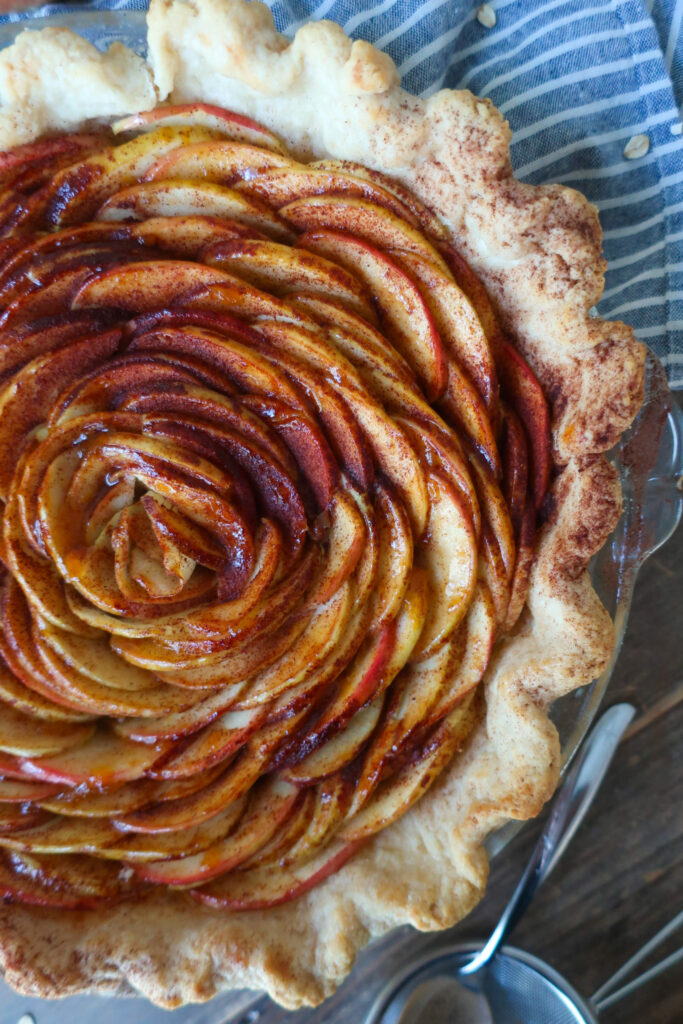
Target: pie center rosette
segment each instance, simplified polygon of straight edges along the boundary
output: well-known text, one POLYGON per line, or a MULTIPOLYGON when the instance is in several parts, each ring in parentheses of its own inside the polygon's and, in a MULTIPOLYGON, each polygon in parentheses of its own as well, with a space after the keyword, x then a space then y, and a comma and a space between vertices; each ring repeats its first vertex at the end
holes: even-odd
POLYGON ((235 909, 269 905, 295 896, 337 868, 366 840, 408 810, 466 743, 483 709, 479 689, 495 638, 512 629, 524 605, 533 553, 536 513, 547 487, 550 449, 547 407, 535 377, 498 327, 484 290, 453 247, 440 221, 397 181, 363 167, 334 161, 300 164, 267 129, 230 112, 199 104, 136 115, 113 127, 119 135, 64 135, 0 154, 0 475, 3 632, 0 636, 0 890, 7 899, 83 908, 158 884, 187 889, 207 904, 235 909))

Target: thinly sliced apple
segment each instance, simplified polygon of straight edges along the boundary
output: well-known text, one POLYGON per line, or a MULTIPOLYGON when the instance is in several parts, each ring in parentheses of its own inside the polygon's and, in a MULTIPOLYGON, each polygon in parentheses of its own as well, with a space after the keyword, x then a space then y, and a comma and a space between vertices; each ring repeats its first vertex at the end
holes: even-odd
POLYGON ((397 198, 410 215, 404 217, 411 225, 421 227, 432 239, 442 243, 448 240, 448 232, 436 215, 414 196, 411 191, 389 175, 350 160, 323 159, 308 165, 311 169, 318 169, 334 172, 348 173, 357 178, 378 184, 397 198))
POLYGON ((366 538, 366 530, 363 517, 354 498, 340 489, 335 495, 328 509, 329 527, 325 538, 326 550, 326 558, 319 576, 310 594, 310 599, 320 604, 328 601, 351 576, 359 561, 366 538))
POLYGON ((49 352, 53 352, 67 344, 97 332, 98 324, 88 313, 78 317, 74 314, 64 314, 64 321, 50 326, 41 325, 37 327, 32 326, 12 332, 7 332, 5 345, 0 353, 0 377, 5 377, 18 370, 32 360, 49 352))
POLYGON ((413 252, 429 260, 448 275, 448 268, 439 251, 429 243, 421 233, 387 208, 362 199, 333 195, 325 195, 296 200, 280 208, 281 215, 302 231, 310 232, 320 230, 343 231, 362 239, 382 250, 392 249, 413 252))
POLYGON ((259 123, 245 116, 212 104, 194 102, 183 104, 162 106, 122 118, 113 123, 112 131, 116 134, 138 131, 146 132, 163 126, 174 127, 190 126, 203 128, 220 134, 234 141, 243 142, 283 152, 283 145, 275 135, 259 123))
POLYGON ((323 297, 335 298, 366 319, 374 319, 374 308, 369 294, 355 276, 336 264, 314 253, 269 241, 234 240, 225 242, 221 241, 209 246, 202 255, 202 260, 212 266, 217 266, 238 277, 242 277, 258 287, 280 296, 303 289, 323 297))
POLYGON ((119 900, 134 891, 133 887, 125 884, 118 865, 105 864, 91 857, 78 855, 39 856, 22 854, 14 851, 0 856, 0 898, 8 902, 15 902, 56 909, 93 909, 119 900))
POLYGON ((360 336, 350 334, 339 327, 327 327, 327 332, 335 347, 358 371, 365 385, 373 396, 377 398, 387 411, 393 414, 398 410, 405 413, 407 409, 414 415, 434 416, 431 409, 422 396, 417 382, 410 373, 404 374, 403 369, 404 362, 390 346, 385 346, 385 351, 378 351, 368 346, 367 341, 360 336))
POLYGON ((355 176, 341 168, 332 170, 318 166, 305 165, 282 169, 276 169, 263 172, 253 179, 245 179, 239 187, 248 193, 258 196, 277 209, 297 199, 318 195, 340 194, 363 199, 388 210, 412 226, 416 226, 416 221, 411 211, 393 192, 368 178, 355 176))
POLYGON ((140 177, 146 181, 179 179, 223 183, 231 183, 246 175, 275 168, 287 168, 296 165, 290 157, 255 145, 227 140, 211 140, 184 145, 180 148, 159 157, 140 177))
MULTIPOLYGON (((45 289, 70 273, 88 272, 92 274, 100 273, 106 268, 124 261, 134 262, 147 254, 130 242, 105 238, 82 244, 57 246, 50 250, 43 246, 37 258, 27 259, 20 272, 9 279, 0 290, 0 305, 9 306, 30 295, 37 301, 42 301, 45 289)), ((54 312, 58 315, 68 308, 68 302, 64 302, 62 309, 54 308, 54 312)))
POLYGON ((84 744, 74 750, 48 757, 23 759, 22 764, 28 774, 35 779, 72 785, 109 786, 142 777, 168 750, 168 744, 136 744, 119 737, 103 728, 84 744))
POLYGON ((3 597, 2 606, 6 616, 0 636, 0 652, 5 663, 26 688, 44 700, 65 708, 79 717, 71 720, 88 721, 92 716, 86 708, 79 706, 75 709, 51 678, 36 651, 31 632, 32 619, 24 595, 14 580, 6 587, 3 597))
POLYGON ((50 624, 38 619, 37 624, 38 631, 47 644, 73 669, 106 687, 124 691, 143 692, 157 687, 159 682, 152 674, 136 668, 125 663, 112 652, 106 637, 84 637, 61 630, 50 624))
MULTIPOLYGON (((265 668, 283 654, 298 638, 306 627, 307 620, 298 616, 295 611, 280 627, 267 635, 259 637, 238 646, 235 651, 226 653, 219 659, 182 670, 168 671, 162 675, 175 685, 203 688, 220 687, 220 692, 215 697, 196 705, 196 716, 191 712, 187 724, 191 724, 209 714, 208 722, 213 716, 214 700, 221 710, 227 710, 240 698, 248 680, 259 671, 265 668), (226 697, 228 702, 225 707, 220 706, 226 697)), ((169 719, 169 728, 172 735, 177 723, 181 733, 195 731, 169 719)), ((165 728, 164 720, 158 719, 159 728, 165 728)), ((142 722, 132 723, 135 729, 142 727, 142 722)))
POLYGON ((485 582, 491 594, 495 606, 497 625, 501 628, 506 619, 511 593, 510 582, 497 540, 487 526, 482 532, 478 570, 479 577, 485 582))
MULTIPOLYGON (((142 221, 131 222, 127 226, 132 237, 141 240, 145 246, 160 249, 187 260, 194 260, 198 254, 206 245, 221 239, 227 239, 243 237, 254 238, 262 238, 261 232, 235 220, 230 221, 216 216, 195 215, 191 216, 154 216, 142 221)), ((180 318, 178 325, 182 325, 180 318)))
POLYGON ((530 446, 532 488, 536 509, 540 507, 548 487, 552 460, 552 443, 548 405, 538 380, 526 361, 514 346, 504 340, 497 355, 497 365, 503 391, 524 425, 530 446))
POLYGON ((529 501, 522 516, 519 531, 515 565, 506 619, 503 626, 504 632, 510 632, 518 620, 526 601, 534 558, 535 544, 535 526, 536 518, 534 505, 529 501))
POLYGON ((423 536, 428 514, 428 500, 424 473, 415 453, 406 436, 396 423, 369 394, 350 389, 340 381, 337 388, 338 393, 352 408, 375 458, 378 467, 398 490, 405 505, 415 538, 423 536))
POLYGON ((255 332, 245 332, 243 339, 239 340, 233 336, 215 334, 202 328, 189 327, 169 328, 160 329, 138 336, 131 342, 130 351, 144 351, 160 349, 198 358, 226 374, 240 390, 250 393, 263 394, 284 401, 296 409, 306 410, 300 393, 268 359, 258 351, 259 339, 255 332))
POLYGON ((356 713, 349 721, 346 726, 320 747, 292 767, 284 769, 283 776, 292 783, 309 785, 332 775, 352 762, 361 750, 375 729, 380 717, 385 698, 384 693, 380 695, 356 713))
MULTIPOLYGON (((85 606, 77 605, 79 615, 105 628, 117 638, 111 645, 117 650, 124 639, 149 639, 150 643, 175 642, 178 656, 171 664, 159 667, 166 669, 184 668, 221 661, 224 651, 246 641, 262 617, 265 606, 274 614, 282 612, 282 620, 294 610, 295 596, 302 597, 319 560, 316 549, 308 547, 293 570, 290 579, 280 579, 280 571, 283 548, 282 532, 266 518, 261 524, 256 539, 257 558, 250 580, 239 597, 148 621, 123 621, 113 617, 94 614, 85 606), (189 665, 180 664, 186 659, 180 655, 186 652, 193 656, 189 665)), ((130 654, 138 648, 126 646, 126 655, 134 664, 139 662, 130 654)), ((271 619, 271 629, 277 628, 271 619)))
POLYGON ((56 352, 41 356, 31 361, 5 384, 0 393, 0 496, 6 497, 18 454, 24 449, 30 431, 44 419, 58 394, 76 375, 83 373, 112 355, 119 345, 121 333, 118 328, 96 336, 72 342, 56 352))
POLYGON ((69 309, 73 295, 93 274, 93 269, 85 263, 74 268, 68 268, 55 274, 47 284, 26 293, 21 294, 0 313, 0 326, 4 332, 14 332, 31 325, 37 320, 53 320, 69 309))
POLYGON ((498 449, 490 418, 480 396, 455 360, 449 359, 448 364, 446 389, 438 403, 438 409, 447 421, 460 429, 465 435, 471 446, 483 456, 496 478, 500 477, 501 469, 498 449))
POLYGON ((502 478, 501 485, 510 516, 516 535, 518 535, 524 515, 527 502, 528 472, 529 467, 528 448, 525 432, 519 419, 513 410, 506 405, 503 410, 504 435, 501 449, 502 461, 502 478))
POLYGON ((19 249, 10 254, 0 269, 0 286, 3 290, 7 287, 22 281, 32 267, 43 267, 59 250, 78 250, 97 242, 110 242, 114 247, 131 240, 130 226, 98 223, 88 223, 83 225, 71 227, 31 237, 28 241, 24 240, 19 249))
POLYGON ((397 644, 397 625, 395 621, 386 624, 373 635, 368 636, 352 664, 340 677, 334 697, 307 733, 301 737, 297 744, 298 750, 305 756, 317 749, 340 731, 356 713, 377 694, 385 689, 391 680, 387 678, 387 669, 397 644))
POLYGON ((0 778, 0 802, 7 803, 34 803, 54 795, 60 791, 60 787, 47 783, 33 782, 16 779, 0 778))
POLYGON ((283 856, 279 867, 285 867, 308 860, 330 841, 348 811, 354 791, 353 779, 346 772, 340 771, 316 785, 314 790, 316 804, 308 827, 283 856))
POLYGON ((431 711, 443 693, 456 666, 464 644, 457 643, 455 638, 440 647, 438 651, 426 660, 406 666, 395 680, 387 697, 386 713, 365 754, 362 767, 356 785, 357 790, 365 789, 369 793, 379 782, 385 765, 401 753, 417 730, 423 727, 431 711))
POLYGON ((481 531, 481 514, 476 490, 472 480, 467 460, 455 434, 441 424, 437 425, 433 420, 427 422, 423 419, 417 421, 397 415, 396 420, 408 437, 423 465, 438 471, 447 478, 465 502, 478 541, 481 531))
POLYGON ((191 892, 192 896, 198 901, 214 908, 235 911, 255 910, 275 906, 299 897, 340 869, 360 847, 360 843, 334 842, 306 863, 275 871, 271 867, 255 868, 248 871, 232 873, 191 892))
POLYGON ((430 598, 428 574, 422 569, 414 564, 408 588, 398 615, 396 626, 396 640, 393 651, 386 668, 382 689, 386 688, 413 656, 426 622, 430 598))
POLYGON ((464 258, 445 237, 440 243, 440 249, 456 282, 472 304, 481 323, 497 363, 501 345, 503 341, 503 336, 485 287, 464 258))
POLYGON ((477 388, 485 403, 490 416, 495 420, 497 416, 498 386, 495 364, 487 338, 471 303, 452 278, 426 259, 414 253, 392 251, 390 255, 416 282, 433 316, 442 341, 467 373, 477 388))
POLYGON ((155 787, 159 785, 153 780, 141 779, 108 789, 103 790, 77 786, 42 798, 39 803, 42 808, 57 815, 80 818, 108 818, 116 814, 125 814, 137 809, 154 800, 155 787))
POLYGON ((250 409, 279 436, 291 453, 300 472, 308 483, 317 503, 318 512, 322 512, 328 509, 339 484, 339 467, 325 434, 314 418, 300 409, 295 417, 289 405, 275 399, 252 395, 244 397, 241 402, 241 418, 243 424, 250 409))
POLYGON ((39 808, 29 804, 18 804, 14 802, 0 803, 0 838, 12 835, 14 833, 33 828, 42 824, 49 816, 39 808))
POLYGON ((382 484, 378 484, 374 503, 375 521, 378 543, 377 563, 373 581, 373 619, 378 624, 395 619, 399 611, 408 587, 412 570, 414 549, 413 539, 408 519, 403 507, 391 490, 382 484))
POLYGON ((34 782, 34 778, 26 767, 23 761, 13 755, 0 751, 0 773, 3 778, 14 780, 34 782))
POLYGON ((354 591, 348 579, 331 598, 312 613, 305 633, 296 646, 291 648, 269 667, 252 679, 242 699, 251 706, 268 705, 286 691, 296 686, 319 668, 336 648, 352 614, 354 591))
POLYGON ((476 722, 476 711, 472 696, 464 698, 455 710, 440 724, 419 753, 401 771, 378 787, 364 807, 353 814, 339 830, 338 835, 342 840, 355 841, 364 839, 384 828, 403 815, 425 792, 449 763, 458 749, 464 745, 476 722))
MULTIPOLYGON (((91 717, 78 711, 73 711, 50 700, 24 685, 22 681, 7 668, 0 657, 0 701, 20 711, 41 721, 56 723, 61 722, 67 723, 88 721, 91 717)), ((2 640, 0 640, 0 653, 3 648, 2 640)))
POLYGON ((187 796, 157 804, 115 818, 114 822, 122 831, 151 834, 178 831, 196 826, 214 817, 229 806, 234 806, 235 824, 241 818, 245 804, 244 797, 259 776, 260 766, 257 761, 241 756, 236 759, 221 775, 207 786, 187 796))
POLYGON ((296 743, 301 727, 308 723, 315 712, 315 705, 307 704, 295 707, 283 715, 279 713, 279 707, 285 700, 281 697, 274 705, 273 714, 252 738, 248 742, 246 756, 259 759, 264 767, 263 774, 275 773, 284 760, 292 743, 296 743))
POLYGON ((234 808, 228 807, 221 814, 198 826, 181 832, 156 835, 123 835, 109 820, 102 818, 83 818, 54 816, 47 823, 23 832, 0 837, 0 845, 13 849, 39 853, 89 853, 107 859, 140 862, 180 856, 206 848, 228 833, 234 825, 234 808))
POLYGON ((89 819, 63 818, 59 816, 47 815, 47 821, 25 830, 5 835, 0 834, 0 845, 13 850, 37 853, 58 854, 86 853, 97 852, 116 839, 117 833, 113 826, 105 819, 89 819))
POLYGON ((363 433, 367 446, 371 449, 378 467, 399 490, 408 510, 415 534, 418 538, 424 530, 428 512, 428 500, 423 472, 413 448, 393 419, 364 387, 362 380, 351 364, 322 338, 296 325, 280 323, 258 325, 259 330, 277 350, 276 364, 289 365, 301 381, 301 362, 326 375, 323 395, 319 395, 320 387, 313 385, 319 399, 327 399, 327 393, 334 390, 352 412, 363 433))
MULTIPOLYGON (((16 473, 15 480, 17 486, 13 488, 5 507, 3 529, 4 552, 3 556, 11 572, 2 600, 3 606, 3 621, 7 632, 8 616, 15 624, 20 621, 24 641, 30 634, 31 621, 24 592, 29 595, 32 609, 54 625, 77 634, 93 636, 93 630, 74 615, 67 602, 63 581, 52 564, 30 547, 21 520, 18 504, 20 475, 16 473), (7 605, 12 606, 13 610, 9 612, 7 605)), ((34 674, 40 680, 46 673, 35 664, 40 660, 33 656, 30 667, 26 662, 25 672, 16 669, 15 660, 11 664, 12 671, 31 689, 38 689, 31 684, 34 674)), ((21 660, 24 653, 29 654, 31 646, 19 640, 12 645, 16 658, 21 660)), ((62 704, 50 691, 43 696, 62 704)))
POLYGON ((138 181, 150 167, 166 154, 179 147, 183 148, 215 138, 215 134, 200 127, 177 128, 163 127, 118 146, 106 149, 68 167, 54 175, 48 185, 37 194, 35 203, 30 205, 32 214, 36 219, 43 219, 52 227, 59 227, 90 219, 105 199, 121 188, 138 181))
POLYGON ((155 804, 114 818, 115 825, 126 833, 157 835, 161 833, 175 833, 187 828, 193 828, 221 814, 226 825, 226 835, 241 818, 247 803, 246 795, 259 774, 259 764, 255 765, 243 757, 227 767, 221 775, 202 790, 178 800, 168 800, 161 804, 155 804), (231 820, 224 814, 229 807, 233 816, 231 820))
POLYGON ((139 742, 186 736, 198 731, 230 708, 239 698, 246 685, 245 680, 221 687, 218 691, 200 699, 190 708, 186 710, 153 717, 126 718, 112 723, 112 727, 117 734, 139 742))
POLYGON ((184 857, 180 859, 142 865, 136 868, 136 875, 146 881, 178 887, 186 887, 200 883, 232 870, 266 844, 289 814, 298 797, 298 789, 276 777, 264 781, 263 785, 256 790, 239 826, 226 838, 214 844, 198 855, 184 857))
POLYGON ((470 467, 477 491, 484 524, 488 524, 491 532, 496 538, 508 579, 511 579, 515 563, 515 539, 509 512, 504 498, 496 481, 486 467, 482 466, 476 457, 470 458, 470 467))
POLYGON ((388 343, 382 348, 369 344, 365 336, 359 333, 353 334, 331 323, 326 329, 327 336, 337 353, 345 358, 357 373, 363 390, 367 389, 370 394, 388 412, 395 416, 397 411, 421 419, 435 419, 435 415, 423 397, 416 380, 406 363, 388 343))
POLYGON ((362 493, 351 487, 349 493, 356 504, 363 519, 365 530, 365 540, 357 566, 355 575, 357 607, 361 607, 369 597, 376 581, 380 555, 380 534, 374 507, 367 494, 362 493))
POLYGON ((220 270, 191 262, 155 260, 121 265, 103 273, 86 282, 74 295, 71 305, 76 310, 91 308, 113 308, 136 313, 156 310, 167 306, 182 293, 194 288, 220 283, 227 278, 220 270))
MULTIPOLYGON (((319 699, 325 699, 335 681, 350 665, 368 635, 372 620, 372 610, 368 602, 360 604, 356 600, 356 607, 338 644, 318 668, 307 675, 302 683, 286 691, 275 701, 270 710, 269 723, 286 722, 300 712, 315 711, 319 699)), ((293 743, 289 745, 285 744, 278 753, 278 763, 285 763, 292 752, 289 746, 298 751, 298 742, 295 737, 293 743)), ((245 696, 239 705, 248 707, 250 700, 245 696)))
POLYGON ((52 169, 55 165, 55 161, 65 158, 73 162, 83 153, 105 146, 105 139, 104 135, 71 133, 46 139, 42 139, 12 148, 0 154, 0 187, 6 188, 8 183, 17 175, 37 165, 46 165, 52 169))
MULTIPOLYGON (((371 323, 349 310, 343 304, 331 299, 303 292, 291 300, 296 307, 308 313, 326 328, 335 342, 344 339, 352 339, 367 352, 375 353, 391 365, 391 374, 411 387, 416 383, 414 374, 409 364, 387 340, 383 334, 371 323)), ((341 351, 351 360, 350 353, 345 349, 341 351)))
POLYGON ((318 230, 306 232, 296 243, 306 249, 323 255, 347 268, 359 278, 373 295, 384 328, 392 342, 415 372, 429 401, 433 402, 443 394, 446 387, 448 370, 444 349, 432 316, 418 288, 411 279, 393 260, 363 239, 339 231, 318 230))
POLYGON ((275 214, 263 204, 253 201, 236 190, 215 183, 178 179, 167 181, 151 181, 130 186, 115 193, 101 206, 96 215, 98 220, 110 221, 144 220, 152 218, 204 216, 232 220, 281 240, 290 240, 294 237, 287 225, 275 214))
POLYGON ((477 573, 477 547, 474 529, 465 504, 448 480, 437 471, 431 471, 428 477, 430 500, 430 516, 427 529, 429 542, 417 548, 417 561, 427 569, 431 597, 425 626, 414 654, 415 659, 429 658, 451 635, 467 612, 476 583, 477 573))
POLYGON ((213 765, 224 762, 247 742, 267 717, 267 708, 259 707, 251 710, 226 712, 218 719, 204 728, 189 744, 182 748, 169 759, 163 761, 158 768, 154 769, 154 777, 168 780, 186 778, 213 765))
POLYGON ((94 734, 95 726, 91 723, 76 724, 74 723, 42 721, 2 703, 0 707, 0 749, 20 757, 39 757, 59 754, 80 747, 94 734))
POLYGON ((154 833, 123 833, 113 827, 114 835, 110 842, 93 851, 100 857, 113 860, 122 860, 132 864, 140 864, 195 854, 199 851, 205 850, 232 832, 241 810, 241 800, 237 806, 229 805, 217 815, 193 827, 176 832, 154 833))
POLYGON ((491 654, 496 634, 496 609, 490 592, 483 580, 479 579, 467 618, 460 628, 464 633, 464 638, 459 638, 458 649, 464 643, 464 650, 460 660, 435 704, 431 708, 424 723, 425 728, 431 727, 455 709, 461 699, 477 686, 484 676, 491 654))
POLYGON ((316 807, 316 797, 315 790, 311 789, 301 791, 288 817, 270 840, 239 866, 240 873, 257 866, 271 866, 280 865, 281 860, 309 826, 316 807))
POLYGON ((66 789, 56 796, 41 801, 41 806, 54 813, 71 817, 110 817, 127 814, 147 805, 189 796, 209 785, 223 770, 222 766, 215 766, 188 779, 175 782, 161 782, 153 779, 143 778, 109 788, 101 789, 80 786, 66 789))
POLYGON ((185 710, 197 702, 200 698, 188 692, 158 681, 150 687, 137 690, 124 690, 103 684, 82 673, 67 662, 55 648, 54 642, 48 642, 42 630, 40 620, 35 620, 33 632, 33 643, 38 656, 53 688, 53 692, 68 704, 96 715, 112 715, 130 717, 149 717, 185 710))
MULTIPOLYGON (((208 315, 221 317, 230 314, 253 321, 278 320, 297 323, 315 330, 316 323, 287 301, 268 294, 237 278, 231 278, 226 274, 223 283, 192 289, 175 300, 173 310, 157 312, 157 316, 168 322, 169 326, 182 327, 194 322, 200 323, 202 318, 208 315), (190 316, 189 320, 182 320, 183 316, 190 316)), ((211 329, 211 324, 203 321, 202 325, 211 329)))

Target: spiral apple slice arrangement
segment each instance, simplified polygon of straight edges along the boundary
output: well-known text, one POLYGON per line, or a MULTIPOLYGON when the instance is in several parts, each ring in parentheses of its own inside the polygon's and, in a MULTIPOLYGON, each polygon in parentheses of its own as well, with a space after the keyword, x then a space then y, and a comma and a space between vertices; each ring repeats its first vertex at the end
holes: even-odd
POLYGON ((315 886, 411 806, 462 750, 482 714, 481 684, 495 640, 513 628, 525 602, 539 511, 551 473, 548 407, 532 370, 499 328, 484 289, 451 244, 441 222, 402 185, 377 171, 340 161, 299 164, 268 129, 229 111, 196 103, 134 115, 116 124, 111 134, 61 136, 0 155, 0 497, 2 501, 0 677, 0 893, 4 899, 62 908, 90 908, 158 886, 187 889, 207 906, 236 910, 275 905, 315 886))

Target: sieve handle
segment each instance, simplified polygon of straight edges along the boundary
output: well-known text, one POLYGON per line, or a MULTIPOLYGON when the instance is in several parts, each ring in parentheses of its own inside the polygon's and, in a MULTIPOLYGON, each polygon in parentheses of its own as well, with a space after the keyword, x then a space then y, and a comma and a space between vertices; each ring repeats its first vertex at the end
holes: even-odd
POLYGON ((620 1000, 668 969, 683 958, 683 946, 629 982, 618 988, 615 988, 631 971, 670 936, 683 926, 683 910, 658 932, 592 995, 591 1001, 597 1010, 601 1011, 620 1000))
POLYGON ((556 796, 552 811, 523 875, 497 926, 482 950, 468 963, 460 969, 460 974, 472 974, 483 968, 509 936, 529 905, 537 889, 555 867, 583 820, 601 784, 625 730, 635 714, 635 708, 627 703, 619 703, 604 712, 586 739, 556 796))

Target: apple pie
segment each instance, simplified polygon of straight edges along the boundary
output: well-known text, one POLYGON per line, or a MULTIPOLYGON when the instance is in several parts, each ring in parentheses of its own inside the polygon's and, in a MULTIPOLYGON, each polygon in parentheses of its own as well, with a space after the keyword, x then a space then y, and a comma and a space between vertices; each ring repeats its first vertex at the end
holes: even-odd
POLYGON ((561 756, 548 705, 598 675, 613 648, 613 626, 591 587, 586 567, 620 515, 619 481, 605 456, 642 401, 643 352, 628 328, 590 315, 604 285, 598 221, 586 199, 563 187, 522 185, 511 176, 508 128, 490 102, 449 90, 423 101, 402 91, 391 59, 329 22, 307 24, 290 40, 276 33, 267 7, 238 0, 152 0, 147 63, 118 44, 103 55, 66 29, 25 32, 0 57, 0 453, 2 628, 0 632, 0 957, 8 982, 34 995, 138 991, 166 1007, 208 998, 225 987, 261 987, 286 1006, 316 1003, 338 986, 366 941, 401 923, 432 930, 456 923, 482 896, 487 868, 483 840, 501 822, 535 815, 557 782, 561 756))

